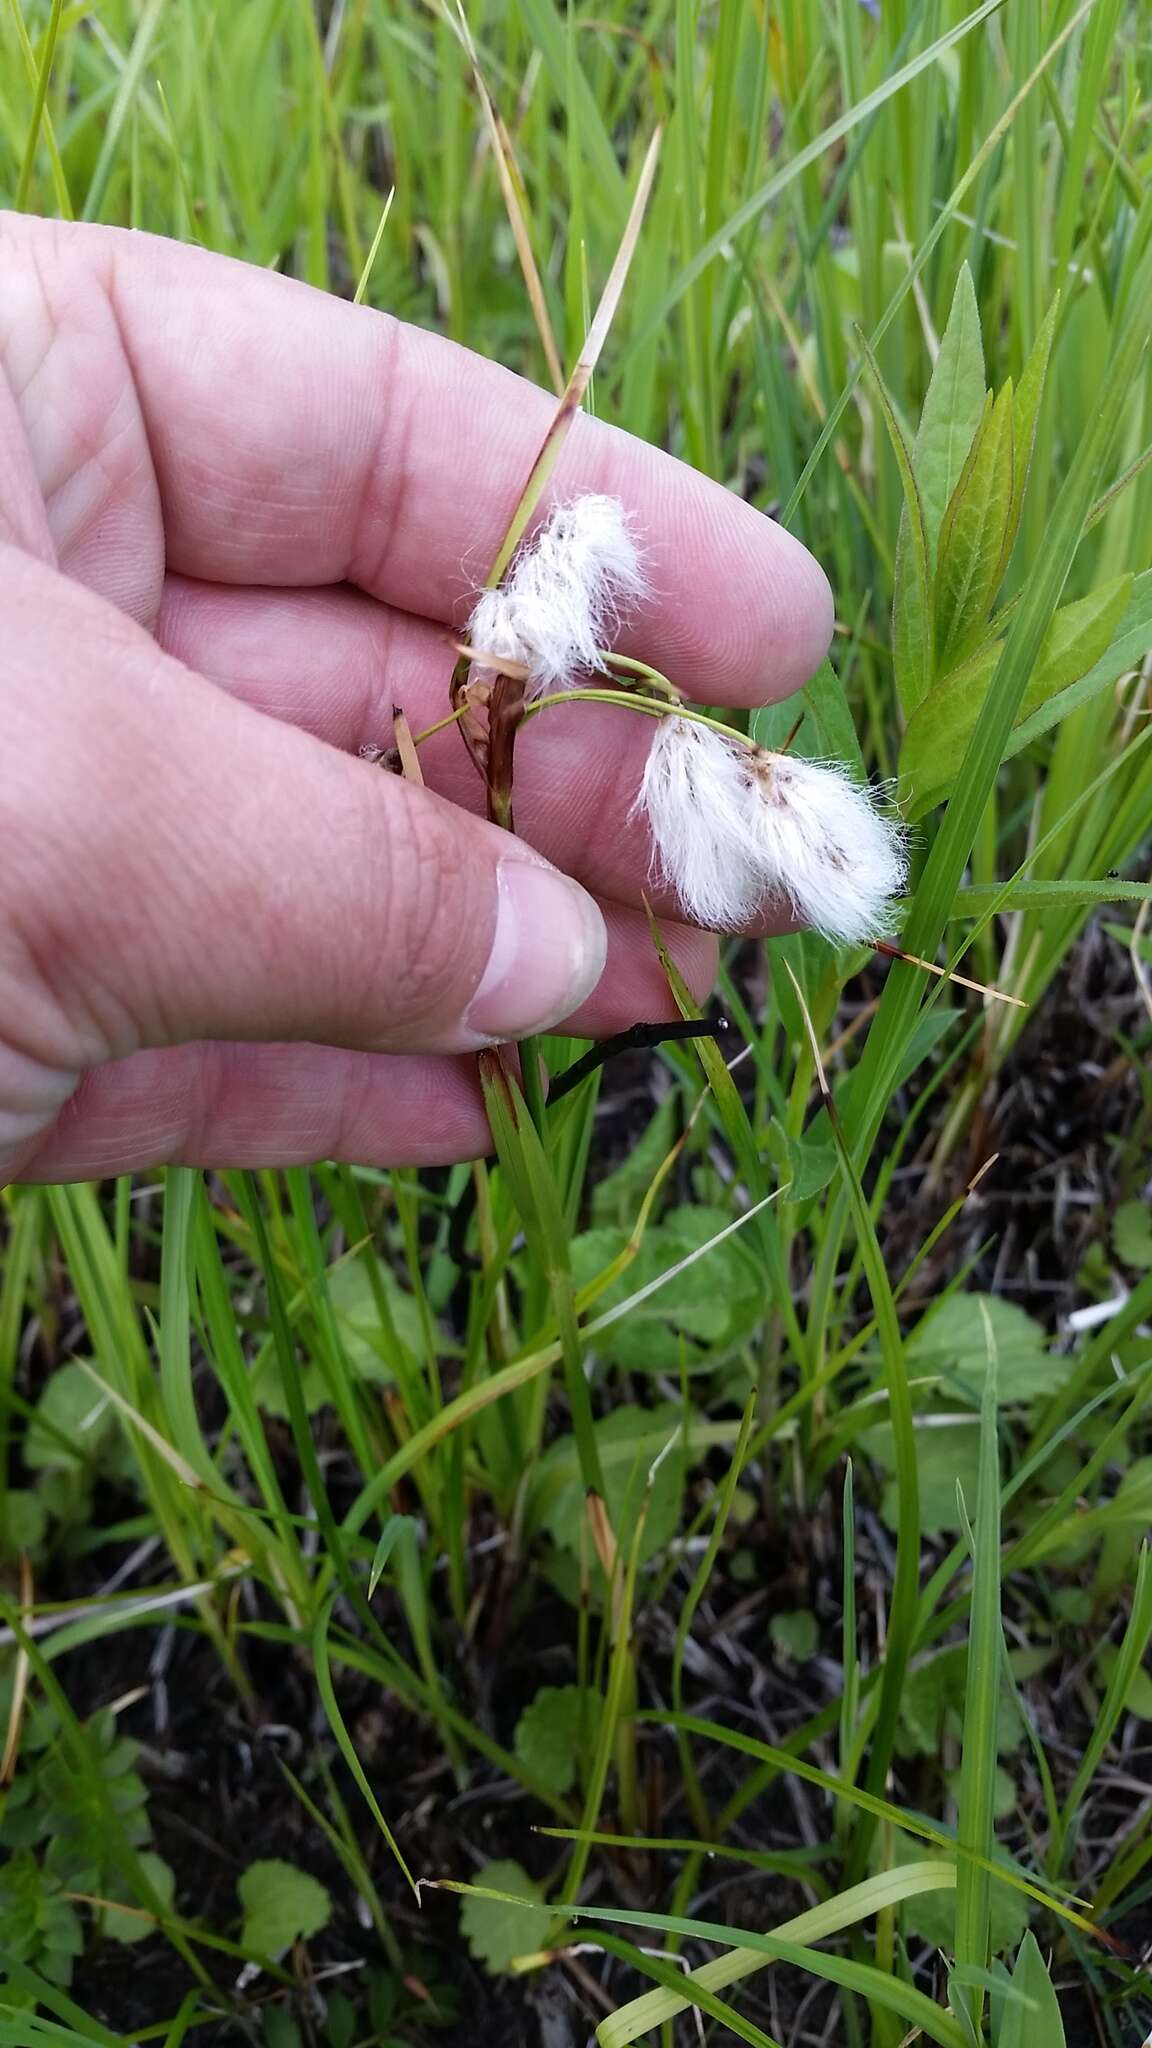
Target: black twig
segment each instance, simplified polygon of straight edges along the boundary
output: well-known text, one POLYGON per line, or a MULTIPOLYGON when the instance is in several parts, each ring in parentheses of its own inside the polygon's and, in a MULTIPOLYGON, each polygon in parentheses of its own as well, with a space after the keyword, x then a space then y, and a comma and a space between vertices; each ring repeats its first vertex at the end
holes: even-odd
POLYGON ((629 1051, 653 1049, 663 1042, 689 1040, 707 1037, 720 1041, 732 1029, 726 1018, 712 1021, 685 1019, 649 1024, 639 1023, 597 1044, 550 1082, 548 1097, 549 1107, 561 1100, 610 1059, 629 1051))

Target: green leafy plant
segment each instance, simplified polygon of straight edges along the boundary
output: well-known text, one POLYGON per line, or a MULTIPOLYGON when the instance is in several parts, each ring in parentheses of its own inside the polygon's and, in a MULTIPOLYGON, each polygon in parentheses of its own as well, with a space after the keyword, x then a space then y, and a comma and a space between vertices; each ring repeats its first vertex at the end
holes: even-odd
MULTIPOLYGON (((1 1800, 0 1841, 9 1858, 0 1870, 0 1972, 13 1961, 29 1965, 55 1985, 67 1986, 85 1945, 85 1917, 90 1933, 130 1946, 154 1932, 156 1907, 171 1908, 176 1883, 170 1866, 150 1848, 151 1830, 146 1786, 136 1770, 137 1744, 120 1735, 110 1712, 95 1715, 80 1732, 85 1769, 78 1773, 75 1754, 65 1744, 57 1716, 48 1704, 39 1703, 27 1715, 21 1746, 21 1766, 1 1800), (141 1912, 136 1887, 137 1871, 150 1888, 150 1907, 141 1912), (131 1879, 122 1859, 125 1845, 137 1852, 131 1879)), ((0 1987, 20 2004, 21 1985, 0 1977, 0 1987)))

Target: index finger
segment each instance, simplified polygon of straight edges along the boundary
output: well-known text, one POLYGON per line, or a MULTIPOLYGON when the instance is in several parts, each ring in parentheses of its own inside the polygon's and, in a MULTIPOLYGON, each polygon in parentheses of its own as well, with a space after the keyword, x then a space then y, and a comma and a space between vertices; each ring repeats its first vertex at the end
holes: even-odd
MULTIPOLYGON (((109 295, 134 383, 160 492, 169 567, 213 582, 311 586, 348 581, 396 607, 459 625, 497 552, 556 402, 529 382, 433 334, 237 261, 135 232, 52 227, 45 260, 89 267, 109 295)), ((591 489, 616 494, 632 514, 645 549, 653 595, 630 621, 623 641, 703 701, 760 702, 782 695, 808 678, 826 652, 834 616, 826 578, 801 544, 739 498, 667 455, 610 426, 581 416, 572 431, 553 483, 554 497, 591 489)))

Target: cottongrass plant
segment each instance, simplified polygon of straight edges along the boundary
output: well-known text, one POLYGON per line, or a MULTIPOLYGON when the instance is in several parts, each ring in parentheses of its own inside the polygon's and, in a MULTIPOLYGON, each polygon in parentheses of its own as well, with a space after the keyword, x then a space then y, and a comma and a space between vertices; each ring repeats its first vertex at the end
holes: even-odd
POLYGON ((655 684, 667 701, 637 705, 661 718, 631 815, 644 819, 652 838, 652 873, 672 890, 686 917, 711 930, 732 931, 751 922, 762 905, 772 899, 835 942, 858 943, 886 936, 893 928, 892 900, 904 884, 906 867, 901 823, 880 808, 876 795, 834 764, 818 764, 760 747, 743 734, 672 706, 676 692, 641 663, 636 677, 623 676, 603 646, 649 589, 636 536, 623 504, 608 495, 588 494, 554 508, 533 542, 521 548, 504 583, 481 594, 470 619, 469 639, 478 656, 473 672, 478 688, 506 662, 524 676, 523 705, 542 708, 550 692, 569 693, 589 672, 610 676, 623 701, 655 684))

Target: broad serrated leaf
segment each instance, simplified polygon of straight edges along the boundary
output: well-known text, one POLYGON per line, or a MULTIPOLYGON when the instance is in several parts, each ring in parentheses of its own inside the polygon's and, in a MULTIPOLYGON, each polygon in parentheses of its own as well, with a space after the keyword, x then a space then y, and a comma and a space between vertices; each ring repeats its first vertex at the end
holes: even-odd
MULTIPOLYGON (((917 1427, 914 1434, 922 1532, 926 1535, 958 1530, 961 1524, 958 1502, 958 1489, 973 1497, 978 1484, 978 1437, 968 1418, 955 1418, 955 1426, 917 1427)), ((898 1530, 900 1522, 900 1501, 897 1480, 893 1478, 884 1489, 881 1502, 881 1514, 891 1529, 898 1530)))
POLYGON ((302 2048, 301 2033, 294 2018, 283 2007, 269 2006, 264 2013, 262 2036, 262 2048, 302 2048))
POLYGON ((895 558, 892 628, 894 674, 899 698, 906 715, 910 714, 930 688, 934 672, 934 656, 931 589, 921 514, 915 513, 901 523, 895 558))
POLYGON ((1027 1931, 1023 1937, 1012 1975, 1012 1987, 1022 1994, 1019 2000, 1005 2001, 999 2032, 998 2048, 1065 2048, 1065 2034, 1058 1999, 1034 1935, 1027 1931))
POLYGON ((969 265, 964 262, 958 275, 951 307, 927 391, 912 454, 913 467, 920 492, 930 561, 934 559, 941 523, 977 430, 985 402, 985 371, 978 307, 969 265))
POLYGON ((1002 652, 1002 643, 994 641, 935 684, 909 719, 899 757, 899 777, 902 795, 909 804, 909 817, 914 818, 941 794, 956 775, 1002 652))
POLYGON ((360 2036, 356 2008, 345 1994, 338 1992, 328 1992, 326 1997, 325 2032, 325 2048, 351 2048, 360 2036))
MULTIPOLYGON (((729 1237, 672 1279, 605 1332, 598 1347, 606 1358, 628 1370, 677 1372, 681 1364, 689 1370, 710 1366, 715 1355, 746 1334, 763 1314, 763 1279, 743 1245, 729 1237)), ((597 1299, 600 1310, 615 1307, 665 1273, 672 1271, 731 1222, 730 1214, 704 1206, 673 1210, 662 1225, 649 1226, 637 1255, 597 1299)), ((626 1231, 600 1228, 573 1239, 571 1248, 572 1274, 579 1291, 617 1261, 630 1240, 626 1231)))
MULTIPOLYGON (((1061 608, 1053 619, 1021 704, 1017 725, 1035 736, 1043 709, 1088 676, 1096 675, 1095 694, 1122 673, 1139 639, 1152 636, 1152 573, 1139 581, 1140 610, 1133 614, 1133 580, 1128 574, 1108 581, 1088 596, 1061 608), (1109 654, 1116 647, 1115 665, 1109 654)), ((942 678, 909 721, 900 755, 900 777, 910 797, 913 817, 943 793, 958 771, 1000 657, 1002 642, 993 641, 942 678)), ((1025 743, 1014 734, 1005 759, 1025 743)))
POLYGON ((1037 666, 1023 696, 1019 716, 1020 723, 1054 695, 1082 677, 1103 657, 1113 640, 1126 613, 1134 580, 1130 573, 1106 581, 1085 597, 1058 609, 1045 639, 1037 666))
POLYGON ((1099 659, 1078 680, 1048 698, 1044 704, 1016 726, 1004 754, 1007 759, 1113 684, 1128 671, 1137 667, 1152 648, 1152 569, 1135 578, 1125 610, 1116 628, 1114 638, 1099 659))
POLYGON ((1010 380, 993 403, 986 401, 985 411, 941 525, 935 588, 937 644, 941 652, 941 667, 987 620, 1004 570, 1012 509, 1014 462, 1012 388, 1010 380))
POLYGON ((1001 1404, 1018 1404, 1050 1393, 1067 1365, 1051 1354, 1044 1329, 1015 1304, 981 1293, 956 1293, 944 1302, 909 1338, 907 1348, 909 1369, 917 1375, 940 1376, 944 1394, 979 1409, 991 1351, 995 1354, 998 1398, 1001 1404))
POLYGON ((769 1633, 774 1647, 783 1662, 805 1662, 815 1656, 819 1643, 819 1632, 816 1617, 809 1609, 782 1612, 774 1616, 769 1625, 769 1633))
POLYGON ((276 1959, 298 1940, 311 1938, 327 1924, 332 1909, 328 1890, 309 1874, 284 1861, 272 1859, 253 1862, 238 1880, 237 1888, 244 1911, 241 1941, 244 1948, 252 1954, 276 1959))
MULTIPOLYGON (((640 1550, 642 1564, 666 1546, 675 1532, 679 1516, 682 1485, 681 1462, 675 1455, 660 1456, 685 1420, 681 1407, 669 1402, 650 1409, 628 1404, 615 1408, 594 1426, 603 1469, 606 1501, 619 1548, 626 1554, 634 1537, 650 1471, 657 1466, 648 1497, 640 1550)), ((567 1435, 551 1445, 537 1464, 531 1496, 533 1513, 539 1512, 553 1540, 562 1548, 578 1554, 586 1497, 573 1438, 567 1435)))
POLYGON ((782 1183, 786 1183, 787 1199, 791 1202, 802 1202, 810 1199, 827 1186, 836 1170, 837 1154, 832 1143, 823 1143, 806 1135, 798 1139, 792 1136, 777 1119, 773 1119, 767 1135, 767 1152, 778 1162, 782 1183))
POLYGON ((576 1783, 579 1757, 591 1757, 598 1734, 601 1702, 590 1687, 570 1686, 541 1688, 521 1715, 515 1730, 514 1745, 517 1756, 536 1780, 562 1796, 576 1783))
MULTIPOLYGON (((516 1956, 535 1953, 539 1949, 542 1931, 547 1924, 528 1904, 522 1910, 508 1900, 496 1900, 469 1894, 464 1897, 460 1917, 461 1929, 472 1955, 493 1974, 507 1972, 516 1956)), ((530 1878, 519 1863, 507 1859, 487 1863, 476 1873, 475 1882, 486 1889, 506 1893, 538 1905, 544 1898, 543 1887, 530 1878)))
POLYGON ((25 1488, 9 1488, 6 1499, 7 1515, 7 1534, 11 1555, 23 1550, 33 1556, 38 1554, 48 1532, 48 1508, 38 1493, 25 1488))
MULTIPOLYGON (((344 1351, 350 1365, 360 1377, 382 1383, 391 1383, 395 1376, 388 1355, 391 1338, 381 1330, 380 1314, 372 1288, 372 1279, 361 1259, 344 1259, 327 1273, 326 1282, 331 1305, 338 1322, 344 1351)), ((411 1364, 422 1354, 425 1341, 419 1306, 413 1296, 404 1289, 385 1260, 378 1260, 378 1280, 387 1299, 394 1331, 411 1364)))
MULTIPOLYGON (((979 1440, 973 1417, 954 1415, 936 1419, 920 1418, 914 1434, 922 1532, 929 1535, 960 1528, 956 1486, 960 1483, 967 1497, 975 1498, 979 1473, 979 1440)), ((862 1433, 858 1439, 859 1447, 888 1472, 894 1470, 895 1445, 891 1426, 885 1423, 862 1433)), ((894 1477, 883 1488, 880 1505, 881 1516, 890 1528, 898 1528, 900 1501, 894 1477)))
MULTIPOLYGON (((330 1304, 337 1323, 345 1358, 357 1378, 384 1385, 394 1382, 394 1359, 389 1357, 398 1343, 411 1371, 425 1343, 419 1309, 414 1297, 404 1290, 384 1260, 378 1263, 379 1280, 387 1298, 394 1335, 383 1329, 369 1274, 359 1259, 344 1260, 329 1270, 326 1281, 330 1304)), ((279 1361, 270 1346, 260 1361, 254 1377, 256 1394, 260 1407, 273 1415, 288 1416, 289 1406, 279 1361)), ((307 1413, 313 1414, 332 1400, 331 1379, 316 1362, 301 1362, 297 1374, 307 1413)))

